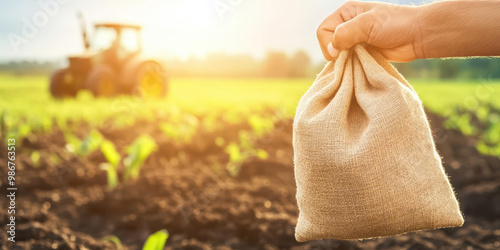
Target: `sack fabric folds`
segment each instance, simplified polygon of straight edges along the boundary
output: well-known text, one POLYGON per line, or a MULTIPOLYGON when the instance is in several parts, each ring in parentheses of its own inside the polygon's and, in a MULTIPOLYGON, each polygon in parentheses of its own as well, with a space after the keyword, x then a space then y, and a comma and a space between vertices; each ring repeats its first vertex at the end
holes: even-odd
POLYGON ((378 52, 366 49, 359 44, 351 49, 342 51, 336 61, 328 63, 310 88, 300 100, 295 116, 293 134, 294 160, 299 216, 294 237, 300 242, 327 238, 338 239, 359 239, 395 235, 412 231, 459 226, 463 225, 463 218, 453 191, 442 166, 441 159, 436 150, 429 125, 420 100, 411 85, 378 52))

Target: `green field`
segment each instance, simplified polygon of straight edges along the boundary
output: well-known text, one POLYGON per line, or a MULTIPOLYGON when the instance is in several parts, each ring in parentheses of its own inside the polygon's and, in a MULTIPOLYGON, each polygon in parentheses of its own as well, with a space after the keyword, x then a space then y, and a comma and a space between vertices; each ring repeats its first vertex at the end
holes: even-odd
POLYGON ((56 118, 60 117, 66 119, 83 119, 89 121, 115 115, 120 108, 125 104, 127 109, 139 117, 146 115, 152 111, 168 110, 174 106, 179 107, 183 110, 196 113, 207 112, 224 109, 229 112, 244 109, 258 109, 264 107, 283 107, 289 115, 293 114, 294 108, 300 97, 307 89, 313 79, 300 79, 296 80, 284 79, 221 79, 211 78, 207 79, 193 78, 171 79, 168 97, 164 100, 141 100, 137 98, 123 97, 108 99, 93 98, 89 92, 80 92, 76 100, 53 100, 48 91, 48 78, 41 76, 33 76, 19 77, 7 75, 0 75, 0 110, 7 110, 9 116, 22 117, 29 119, 48 116, 56 118))
MULTIPOLYGON (((44 76, 28 76, 0 75, 0 117, 6 131, 22 137, 36 132, 51 130, 55 121, 59 127, 65 127, 69 121, 83 121, 92 125, 98 125, 111 118, 117 126, 131 126, 139 119, 155 119, 169 114, 190 113, 195 115, 224 116, 227 121, 241 121, 247 119, 247 114, 254 113, 267 109, 276 109, 280 117, 292 118, 301 95, 306 91, 314 79, 258 79, 202 78, 173 78, 170 82, 170 89, 168 98, 161 100, 144 100, 132 97, 120 97, 113 99, 94 98, 89 92, 81 92, 76 99, 62 100, 54 100, 50 95, 48 89, 48 78, 44 76)), ((500 81, 455 81, 447 81, 416 79, 408 80, 415 88, 424 104, 429 110, 449 118, 448 127, 460 129, 467 134, 478 132, 472 127, 470 114, 457 114, 457 108, 474 113, 477 109, 481 110, 479 118, 494 128, 488 133, 497 133, 496 115, 490 115, 489 105, 500 108, 500 98, 496 98, 500 90, 500 81)))
MULTIPOLYGON (((11 115, 16 117, 33 118, 44 116, 56 117, 64 117, 70 119, 99 119, 116 113, 113 107, 125 103, 131 104, 129 108, 139 116, 146 115, 147 111, 156 111, 170 108, 174 105, 195 112, 203 112, 223 108, 230 110, 250 109, 264 106, 281 107, 288 115, 292 115, 296 105, 301 96, 315 79, 268 79, 186 78, 175 78, 170 81, 170 92, 167 100, 155 101, 143 101, 138 99, 122 97, 110 100, 93 98, 89 93, 82 92, 75 100, 53 100, 48 91, 48 79, 44 76, 26 76, 20 77, 9 75, 0 75, 0 109, 5 110, 11 115)), ((500 92, 500 80, 491 81, 485 84, 481 81, 449 81, 410 79, 409 81, 417 91, 425 106, 434 112, 444 114, 446 110, 459 105, 474 108, 478 101, 489 103, 500 108, 500 98, 495 98, 500 92)))

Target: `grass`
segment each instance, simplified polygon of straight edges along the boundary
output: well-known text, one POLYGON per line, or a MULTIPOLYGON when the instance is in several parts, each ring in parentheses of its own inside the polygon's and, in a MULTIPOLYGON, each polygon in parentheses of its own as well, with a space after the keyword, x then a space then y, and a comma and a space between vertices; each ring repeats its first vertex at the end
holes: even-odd
POLYGON ((409 81, 414 87, 425 106, 433 112, 446 116, 456 107, 459 106, 473 110, 478 107, 479 102, 488 103, 500 109, 500 98, 496 98, 500 93, 500 80, 486 81, 481 80, 471 81, 449 80, 448 81, 438 80, 410 79, 409 81))
POLYGON ((289 114, 293 114, 296 103, 311 82, 311 79, 300 79, 296 80, 282 79, 202 79, 194 78, 172 79, 169 97, 165 100, 155 100, 144 102, 138 99, 122 97, 113 100, 95 99, 87 92, 80 93, 76 100, 68 100, 60 101, 52 99, 48 91, 48 78, 41 76, 27 76, 19 77, 8 75, 0 75, 0 110, 7 110, 10 115, 18 118, 23 116, 27 119, 35 117, 46 116, 71 120, 96 120, 115 115, 121 112, 131 112, 140 115, 146 110, 153 111, 163 110, 169 108, 173 105, 196 113, 219 109, 229 110, 235 108, 244 109, 250 106, 278 106, 287 108, 289 114))

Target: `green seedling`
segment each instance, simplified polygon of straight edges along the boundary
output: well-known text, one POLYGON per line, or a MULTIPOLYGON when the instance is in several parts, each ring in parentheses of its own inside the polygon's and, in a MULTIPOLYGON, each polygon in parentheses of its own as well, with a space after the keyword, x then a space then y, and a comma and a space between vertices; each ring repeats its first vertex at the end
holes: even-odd
POLYGON ((183 136, 182 135, 177 126, 174 125, 169 123, 161 123, 160 126, 160 128, 167 138, 174 140, 181 140, 179 139, 183 136))
POLYGON ((136 139, 128 148, 128 155, 124 162, 125 169, 123 178, 126 182, 130 178, 137 179, 139 175, 140 170, 142 167, 144 162, 149 156, 153 152, 157 149, 157 145, 155 141, 150 136, 146 135, 142 135, 136 139))
POLYGON ((32 126, 36 131, 49 132, 52 130, 53 124, 52 120, 48 117, 36 117, 30 122, 32 125, 32 126))
POLYGON ((239 134, 240 142, 240 146, 246 154, 250 157, 256 156, 257 158, 262 159, 264 160, 268 158, 268 155, 266 151, 262 149, 256 148, 252 139, 251 134, 245 131, 241 131, 239 134))
POLYGON ((113 143, 107 140, 105 140, 101 145, 101 151, 105 157, 108 162, 106 163, 101 163, 99 167, 107 172, 108 188, 110 190, 114 189, 118 184, 118 176, 117 172, 118 164, 120 163, 121 157, 120 155, 117 151, 113 143))
MULTIPOLYGON (((150 235, 147 239, 145 243, 142 248, 142 250, 163 250, 165 247, 166 242, 169 236, 168 230, 162 229, 150 235)), ((109 242, 111 242, 115 244, 118 250, 123 250, 123 246, 120 240, 117 236, 113 235, 109 235, 102 238, 102 241, 109 242)))
POLYGON ((471 120, 471 116, 469 114, 465 114, 461 116, 458 121, 458 125, 461 131, 466 135, 472 135, 476 133, 476 129, 475 128, 472 124, 471 120))
POLYGON ((67 143, 65 148, 70 152, 76 154, 76 155, 85 157, 92 152, 98 149, 102 142, 103 138, 101 134, 96 130, 92 130, 89 134, 85 139, 81 140, 70 132, 66 131, 64 134, 67 143))
POLYGON ((33 164, 33 167, 37 168, 40 167, 40 152, 38 151, 33 151, 30 156, 31 160, 33 164))
POLYGON ((260 159, 263 160, 264 160, 268 159, 269 155, 268 154, 265 150, 261 149, 257 149, 255 156, 260 159))
POLYGON ((75 153, 81 142, 81 140, 69 131, 65 131, 67 132, 63 132, 64 137, 66 141, 66 143, 65 147, 68 152, 75 153))
POLYGON ((252 127, 253 131, 257 137, 258 138, 259 138, 270 132, 274 129, 274 121, 271 119, 267 119, 260 116, 254 114, 249 117, 248 121, 250 126, 252 127))
POLYGON ((11 138, 13 138, 17 141, 15 142, 21 142, 21 138, 22 139, 28 136, 32 131, 32 129, 30 125, 26 123, 21 123, 23 124, 16 124, 18 125, 12 127, 8 126, 6 126, 8 130, 7 130, 5 139, 5 143, 7 143, 7 140, 11 138))
POLYGON ((239 162, 243 161, 244 158, 239 146, 237 143, 232 142, 226 147, 225 151, 229 156, 229 161, 232 162, 239 162))
POLYGON ((267 159, 268 155, 265 150, 256 148, 253 143, 248 132, 242 130, 239 134, 239 143, 231 142, 226 146, 225 151, 229 157, 229 161, 227 165, 227 170, 232 177, 237 176, 240 170, 243 163, 248 159, 254 157, 261 159, 267 159))
POLYGON ((77 153, 80 155, 85 156, 98 149, 101 144, 103 140, 103 138, 101 134, 96 130, 92 130, 89 134, 81 143, 79 148, 78 149, 77 153))
POLYGON ((486 103, 479 103, 479 106, 475 107, 473 113, 470 108, 459 107, 455 108, 451 114, 446 114, 445 117, 447 118, 443 124, 446 128, 459 130, 466 135, 480 135, 479 140, 476 145, 477 150, 481 153, 500 157, 500 117, 496 110, 486 103), (480 123, 477 127, 473 125, 473 120, 480 123))
POLYGON ((490 110, 488 106, 484 105, 478 107, 475 113, 478 119, 481 123, 484 123, 488 121, 490 110))
POLYGON ((107 176, 108 190, 112 190, 117 186, 119 182, 118 177, 117 168, 115 167, 109 163, 100 163, 99 166, 100 169, 105 171, 107 172, 107 176))
POLYGON ((457 129, 459 130, 466 135, 471 135, 476 133, 477 129, 473 126, 471 122, 471 118, 470 114, 466 113, 462 114, 454 113, 450 115, 449 114, 448 119, 442 124, 448 129, 457 129))
POLYGON ((121 159, 121 157, 119 153, 117 151, 114 145, 111 141, 105 140, 102 143, 100 148, 102 152, 109 164, 115 167, 117 167, 121 159))
POLYGON ((123 248, 122 244, 120 240, 117 236, 111 235, 110 235, 103 237, 102 240, 103 241, 111 242, 115 244, 117 248, 117 250, 123 250, 123 248))
POLYGON ((500 144, 490 145, 482 141, 481 141, 477 143, 476 147, 478 151, 482 154, 492 155, 493 156, 500 157, 500 144))
POLYGON ((169 236, 169 234, 167 230, 163 229, 163 230, 158 231, 150 235, 146 241, 142 249, 145 250, 163 250, 165 247, 166 242, 169 236))
POLYGON ((481 140, 478 142, 477 147, 478 151, 481 153, 495 156, 500 157, 500 123, 496 123, 494 124, 489 124, 489 127, 485 130, 480 138, 481 140))
POLYGON ((186 143, 190 143, 196 132, 198 128, 199 121, 195 116, 191 115, 183 115, 179 121, 174 120, 170 122, 160 124, 160 128, 167 138, 171 139, 176 142, 186 143))
POLYGON ((500 123, 495 123, 497 124, 491 124, 486 130, 481 137, 481 139, 487 143, 492 144, 500 144, 500 123))
MULTIPOLYGON (((137 179, 144 162, 149 156, 153 152, 157 149, 157 145, 151 137, 147 135, 140 135, 127 149, 129 155, 124 159, 123 164, 125 168, 123 178, 124 182, 130 179, 137 179)), ((105 140, 102 143, 100 148, 107 161, 106 163, 101 163, 99 167, 107 172, 108 188, 110 190, 114 189, 119 184, 118 173, 118 167, 121 161, 121 157, 112 142, 105 140)))

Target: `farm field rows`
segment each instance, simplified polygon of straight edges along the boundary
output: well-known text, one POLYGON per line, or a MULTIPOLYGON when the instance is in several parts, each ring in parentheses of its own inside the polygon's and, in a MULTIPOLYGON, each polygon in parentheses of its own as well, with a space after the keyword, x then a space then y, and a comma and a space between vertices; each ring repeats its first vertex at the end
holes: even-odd
MULTIPOLYGON (((114 249, 117 245, 102 238, 115 235, 126 249, 139 249, 151 233, 166 229, 170 233, 166 247, 208 249, 218 247, 249 249, 311 249, 407 248, 422 249, 443 248, 460 249, 467 247, 487 249, 500 248, 500 209, 494 205, 500 201, 500 153, 496 154, 500 138, 495 138, 500 111, 500 81, 485 84, 454 81, 445 82, 410 79, 426 107, 437 146, 464 213, 466 224, 461 228, 435 230, 357 242, 334 240, 298 243, 293 236, 297 213, 293 172, 292 127, 295 105, 314 79, 225 79, 171 78, 170 94, 166 100, 142 100, 135 98, 96 99, 84 92, 75 100, 52 100, 47 90, 46 77, 0 75, 0 140, 17 137, 16 154, 18 195, 17 248, 7 243, 5 231, 0 232, 0 249, 50 248, 55 249, 114 249)), ((6 169, 1 167, 0 184, 3 191, 6 187, 6 169)), ((6 224, 7 212, 0 209, 0 222, 6 224)), ((7 159, 4 153, 0 155, 0 166, 5 166, 7 159)), ((6 152, 5 144, 1 143, 0 151, 6 152)), ((2 198, 0 206, 7 207, 2 198)))

